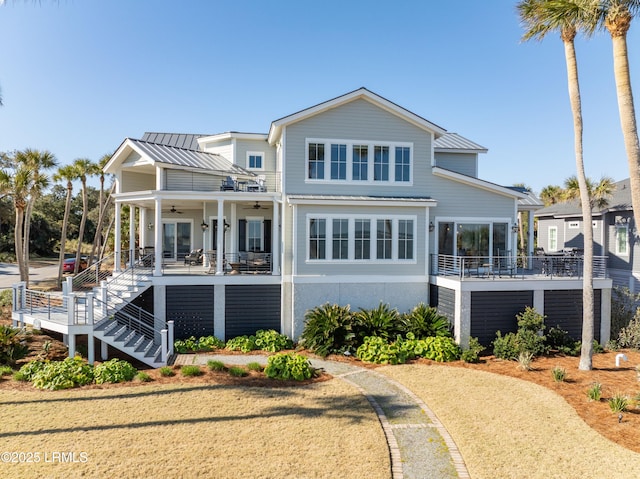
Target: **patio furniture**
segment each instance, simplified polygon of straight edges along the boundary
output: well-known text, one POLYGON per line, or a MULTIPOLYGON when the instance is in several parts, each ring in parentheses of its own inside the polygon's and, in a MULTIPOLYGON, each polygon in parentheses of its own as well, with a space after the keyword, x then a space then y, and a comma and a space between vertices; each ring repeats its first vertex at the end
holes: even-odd
POLYGON ((238 186, 236 180, 234 180, 231 176, 227 176, 222 182, 220 189, 222 191, 236 191, 238 190, 238 186))
POLYGON ((254 181, 247 182, 246 187, 246 191, 251 192, 266 192, 265 180, 266 182, 266 175, 258 175, 257 179, 254 181))
POLYGON ((201 249, 197 249, 192 251, 184 257, 184 264, 187 265, 194 265, 202 263, 203 259, 203 250, 201 249))

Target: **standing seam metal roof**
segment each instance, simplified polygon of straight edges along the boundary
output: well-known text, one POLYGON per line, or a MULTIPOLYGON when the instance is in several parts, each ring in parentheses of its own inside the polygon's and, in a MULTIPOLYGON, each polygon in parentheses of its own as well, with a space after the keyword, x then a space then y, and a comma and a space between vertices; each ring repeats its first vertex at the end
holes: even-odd
POLYGON ((148 156, 151 160, 161 163, 206 170, 212 172, 219 172, 236 175, 240 175, 254 177, 254 173, 244 169, 232 163, 220 155, 216 154, 170 146, 163 144, 158 144, 136 139, 128 139, 133 143, 148 156))
POLYGON ((458 149, 469 150, 488 151, 488 149, 472 141, 467 139, 456 133, 450 133, 448 132, 434 141, 434 149, 458 149))

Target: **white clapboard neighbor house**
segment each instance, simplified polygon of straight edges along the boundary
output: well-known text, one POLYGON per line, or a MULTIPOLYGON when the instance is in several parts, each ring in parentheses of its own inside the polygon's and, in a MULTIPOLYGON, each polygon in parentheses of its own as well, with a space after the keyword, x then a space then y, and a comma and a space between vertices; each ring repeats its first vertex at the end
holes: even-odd
MULTIPOLYGON (((327 302, 351 305, 352 309, 376 307, 382 302, 405 312, 422 301, 436 307, 450 319, 456 340, 464 346, 473 335, 488 344, 496 333, 516 330, 516 314, 531 305, 547 316, 547 324, 560 325, 578 338, 581 330, 581 258, 534 256, 532 251, 517 253, 518 213, 543 206, 527 192, 478 179, 479 156, 488 150, 366 89, 362 88, 271 122, 268 133, 173 134, 148 132, 140 139, 124 139, 104 169, 115 178, 115 269, 103 282, 95 267, 88 270, 95 287, 88 296, 70 284, 59 298, 44 298, 17 285, 14 319, 67 333, 72 351, 76 335, 87 335, 101 341, 103 354, 109 344, 153 365, 164 363, 171 354, 173 338, 212 335, 224 339, 270 327, 297 339, 303 330, 305 311, 327 302)), ((596 337, 604 342, 609 336, 611 286, 601 257, 596 260, 596 337)), ((529 214, 528 232, 533 232, 533 214, 529 214)))

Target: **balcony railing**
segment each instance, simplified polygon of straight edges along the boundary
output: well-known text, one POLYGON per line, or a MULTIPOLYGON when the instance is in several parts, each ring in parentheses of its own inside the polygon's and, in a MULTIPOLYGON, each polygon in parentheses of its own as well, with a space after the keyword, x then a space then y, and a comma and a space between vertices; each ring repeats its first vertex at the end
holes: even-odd
MULTIPOLYGON (((459 256, 436 254, 431 254, 431 274, 438 276, 455 276, 461 279, 491 279, 506 278, 529 279, 550 279, 565 278, 578 279, 583 277, 584 271, 584 257, 580 255, 559 253, 552 254, 529 256, 516 255, 498 256, 459 256)), ((606 268, 607 256, 593 256, 593 278, 607 278, 606 268)))

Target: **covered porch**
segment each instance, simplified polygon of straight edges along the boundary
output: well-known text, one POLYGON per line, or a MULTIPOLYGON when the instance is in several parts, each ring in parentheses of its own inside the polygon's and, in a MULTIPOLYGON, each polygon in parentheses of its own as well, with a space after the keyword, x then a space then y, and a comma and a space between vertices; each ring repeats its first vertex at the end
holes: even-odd
POLYGON ((279 193, 241 191, 232 190, 215 192, 191 192, 153 191, 122 193, 115 194, 115 265, 122 264, 121 260, 127 258, 131 261, 142 261, 152 268, 153 276, 184 274, 208 274, 217 275, 251 273, 280 275, 280 232, 281 202, 279 193))

